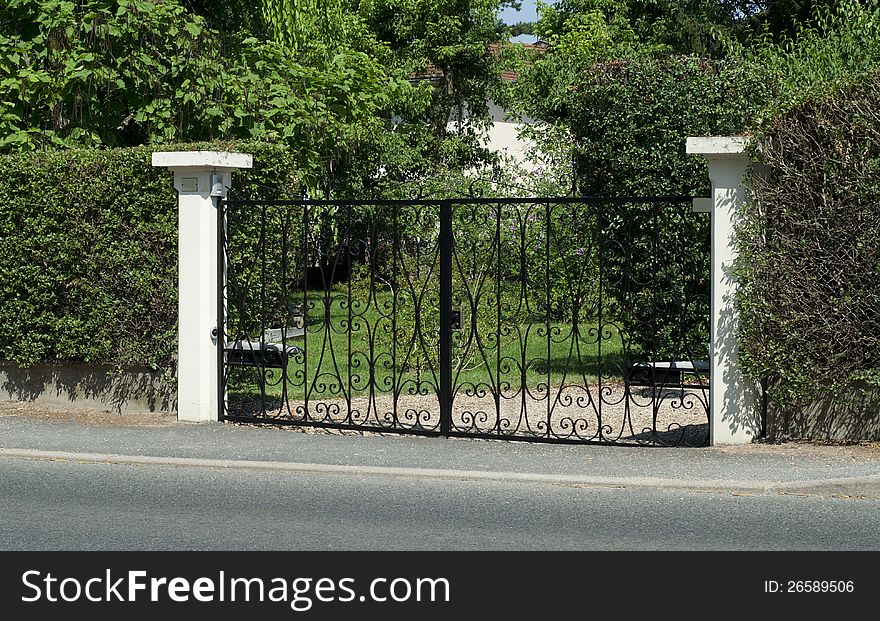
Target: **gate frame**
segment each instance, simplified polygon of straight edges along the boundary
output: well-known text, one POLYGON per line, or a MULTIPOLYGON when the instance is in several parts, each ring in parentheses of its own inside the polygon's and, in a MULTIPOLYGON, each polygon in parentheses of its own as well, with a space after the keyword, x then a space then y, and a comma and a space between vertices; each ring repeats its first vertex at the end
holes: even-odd
MULTIPOLYGON (((174 175, 174 186, 178 193, 179 233, 178 419, 184 421, 217 422, 225 397, 220 379, 223 345, 219 343, 217 317, 224 312, 225 267, 222 256, 222 227, 218 213, 218 203, 231 185, 232 171, 252 167, 252 154, 194 150, 194 152, 153 152, 152 165, 170 169, 174 175)), ((709 415, 709 445, 747 444, 759 435, 761 427, 760 394, 757 383, 744 376, 738 362, 738 342, 735 334, 739 319, 734 302, 736 287, 733 269, 738 253, 735 241, 735 230, 742 206, 748 195, 745 179, 750 163, 746 137, 692 137, 687 139, 686 153, 704 156, 708 162, 712 193, 709 201, 695 199, 694 210, 711 209, 711 294, 709 415)), ((441 294, 441 328, 449 329, 451 301, 441 294)), ((451 243, 453 233, 441 230, 440 243, 451 243)), ((443 378, 443 369, 450 366, 440 363, 441 384, 451 384, 452 377, 443 378)), ((441 209, 452 210, 452 201, 440 200, 441 209)), ((441 402, 441 414, 445 406, 451 414, 452 403, 441 402)), ((451 291, 452 283, 441 283, 441 290, 451 291)))

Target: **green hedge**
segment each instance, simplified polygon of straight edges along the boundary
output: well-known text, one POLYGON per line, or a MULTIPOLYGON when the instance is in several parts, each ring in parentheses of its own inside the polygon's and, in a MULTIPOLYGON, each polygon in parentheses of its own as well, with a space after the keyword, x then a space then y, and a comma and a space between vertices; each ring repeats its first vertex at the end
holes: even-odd
MULTIPOLYGON (((112 364, 118 367, 146 366, 165 371, 172 370, 176 351, 177 283, 177 212, 171 172, 151 166, 151 147, 112 150, 72 150, 0 157, 0 338, 0 358, 28 364, 44 361, 71 361, 112 364)), ((235 174, 234 186, 258 191, 261 186, 296 187, 296 163, 289 149, 275 144, 244 143, 163 145, 160 150, 226 149, 254 153, 255 169, 235 174)))
POLYGON ((880 207, 880 73, 876 73, 856 85, 836 90, 820 100, 803 104, 771 121, 756 138, 756 154, 769 168, 770 176, 753 178, 754 198, 748 205, 739 235, 742 257, 738 301, 742 314, 742 358, 751 376, 768 379, 770 396, 782 403, 795 404, 823 392, 856 397, 854 391, 840 391, 858 379, 880 386, 880 207))
MULTIPOLYGON (((573 158, 578 193, 592 196, 648 196, 708 194, 709 184, 705 160, 685 154, 686 138, 693 136, 741 134, 766 94, 753 73, 734 63, 713 62, 688 55, 596 63, 579 69, 569 83, 544 82, 540 63, 528 77, 535 91, 529 111, 541 119, 564 125, 574 139, 573 158)), ((610 250, 617 247, 625 252, 609 252, 605 260, 606 279, 620 284, 613 294, 623 310, 634 343, 657 359, 702 358, 707 356, 709 300, 709 217, 694 216, 689 206, 664 205, 659 209, 643 204, 626 205, 603 226, 610 250), (658 267, 657 254, 663 255, 658 267)))
POLYGON ((568 125, 576 141, 575 160, 579 189, 583 194, 616 196, 637 195, 701 194, 708 190, 707 169, 702 159, 687 156, 685 150, 686 137, 740 134, 747 126, 762 94, 752 75, 743 68, 731 63, 712 62, 689 55, 664 58, 600 63, 584 71, 567 96, 565 111, 568 125))

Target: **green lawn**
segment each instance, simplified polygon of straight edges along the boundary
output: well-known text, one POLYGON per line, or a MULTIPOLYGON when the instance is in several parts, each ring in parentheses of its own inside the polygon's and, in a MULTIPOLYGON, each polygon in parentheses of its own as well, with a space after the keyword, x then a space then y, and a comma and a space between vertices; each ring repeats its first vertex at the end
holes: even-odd
MULTIPOLYGON (((305 336, 287 340, 304 353, 291 355, 284 377, 279 369, 268 370, 265 387, 267 396, 280 396, 286 390, 288 399, 300 401, 308 391, 309 401, 363 395, 372 389, 389 394, 395 386, 402 392, 433 391, 439 380, 438 313, 434 310, 422 312, 417 338, 413 338, 415 318, 411 304, 394 313, 391 292, 381 290, 368 305, 365 296, 351 296, 352 306, 345 290, 329 292, 329 298, 322 292, 309 292, 310 307, 305 336)), ((495 335, 498 331, 497 307, 489 304, 480 307, 478 329, 480 347, 470 326, 471 319, 466 310, 462 312, 462 329, 453 331, 453 380, 458 392, 476 387, 488 390, 501 385, 506 393, 518 390, 524 381, 532 389, 541 384, 560 385, 564 379, 570 385, 593 384, 599 374, 600 346, 603 375, 620 379, 623 359, 621 338, 615 325, 606 322, 600 342, 596 322, 578 325, 579 338, 573 338, 572 324, 564 322, 550 323, 550 339, 546 324, 501 320, 500 350, 495 335)), ((260 390, 255 369, 232 369, 228 372, 230 395, 258 395, 260 390)))

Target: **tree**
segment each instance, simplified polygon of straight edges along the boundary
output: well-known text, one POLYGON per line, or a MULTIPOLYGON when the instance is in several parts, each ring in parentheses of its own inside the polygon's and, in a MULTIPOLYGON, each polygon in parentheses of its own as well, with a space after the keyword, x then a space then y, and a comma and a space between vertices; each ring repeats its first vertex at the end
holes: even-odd
POLYGON ((757 0, 750 2, 743 2, 747 17, 745 21, 750 35, 768 32, 776 42, 796 35, 798 28, 807 25, 815 25, 818 12, 824 9, 834 8, 836 0, 757 0))
POLYGON ((373 56, 345 46, 328 55, 313 54, 306 63, 292 50, 273 41, 246 37, 230 50, 200 16, 191 14, 175 1, 156 2, 120 0, 114 5, 103 1, 11 0, 0 7, 0 82, 5 93, 0 105, 0 152, 79 146, 121 146, 207 140, 252 139, 286 143, 299 157, 303 185, 312 186, 330 169, 335 172, 356 160, 362 147, 369 157, 358 161, 356 176, 374 174, 380 167, 378 153, 391 115, 410 106, 421 110, 407 81, 388 73, 373 56))
POLYGON ((709 55, 721 53, 717 40, 718 36, 732 36, 743 27, 743 19, 755 13, 754 3, 741 0, 561 0, 552 5, 539 2, 538 34, 553 45, 570 50, 581 48, 585 53, 607 57, 638 54, 659 55, 671 53, 709 55))
POLYGON ((518 36, 523 34, 534 35, 536 23, 534 22, 518 22, 513 25, 507 26, 501 31, 508 36, 513 37, 518 36))
POLYGON ((430 130, 431 142, 429 147, 432 157, 466 165, 478 155, 476 137, 488 122, 488 103, 500 81, 496 62, 490 46, 497 41, 496 20, 500 0, 360 0, 359 13, 382 45, 386 46, 391 55, 391 63, 416 80, 421 79, 433 83, 432 105, 423 120, 430 130), (465 112, 469 122, 461 124, 454 134, 448 130, 448 124, 458 111, 465 112))
POLYGON ((181 0, 181 4, 191 13, 201 16, 209 28, 219 33, 228 43, 233 44, 250 36, 265 40, 271 38, 271 31, 265 19, 261 2, 255 2, 251 0, 181 0))

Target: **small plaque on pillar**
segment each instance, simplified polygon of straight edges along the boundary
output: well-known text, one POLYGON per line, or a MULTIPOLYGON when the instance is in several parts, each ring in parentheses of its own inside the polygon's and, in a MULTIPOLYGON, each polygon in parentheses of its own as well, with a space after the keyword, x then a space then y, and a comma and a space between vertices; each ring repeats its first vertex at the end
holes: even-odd
POLYGON ((180 192, 198 192, 198 177, 181 177, 180 182, 180 192))

